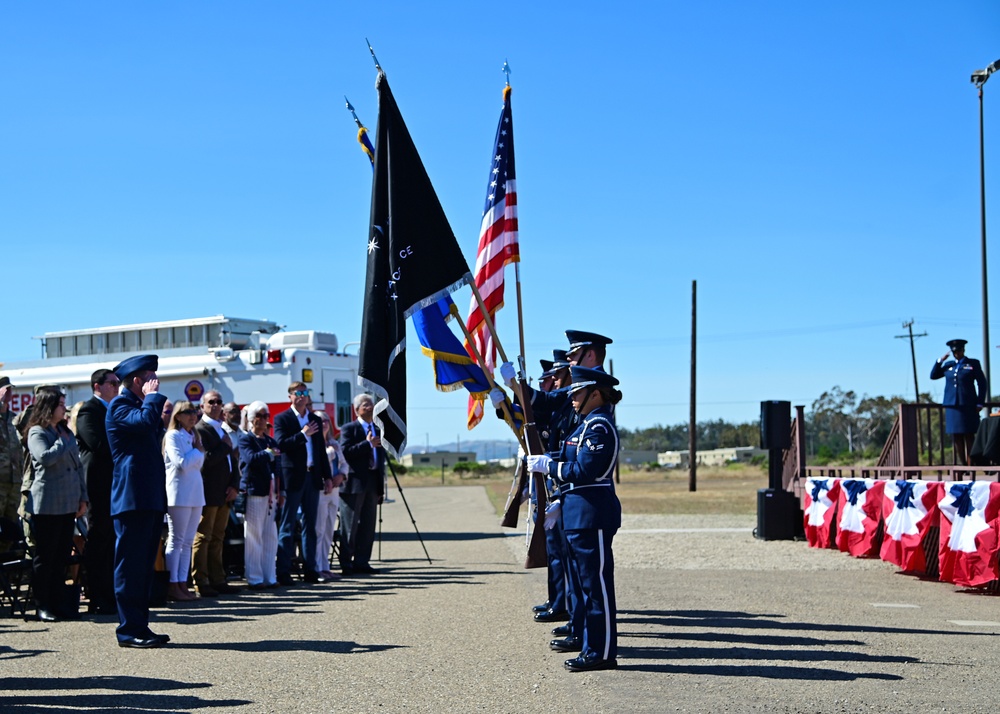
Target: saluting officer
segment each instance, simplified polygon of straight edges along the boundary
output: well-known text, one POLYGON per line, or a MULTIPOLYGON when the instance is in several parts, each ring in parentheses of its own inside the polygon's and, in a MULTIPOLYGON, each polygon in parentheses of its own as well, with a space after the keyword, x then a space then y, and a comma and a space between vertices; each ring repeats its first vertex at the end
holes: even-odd
POLYGON ((952 435, 954 447, 953 460, 955 464, 969 465, 969 455, 980 420, 979 411, 987 400, 986 391, 987 387, 986 378, 979 361, 965 356, 966 339, 952 339, 946 343, 955 359, 947 361, 948 353, 939 358, 932 369, 930 379, 946 378, 943 402, 945 409, 945 419, 946 433, 952 435))
POLYGON ((575 634, 550 644, 557 651, 580 651, 580 656, 565 661, 565 667, 574 672, 617 668, 617 634, 612 541, 621 524, 621 505, 615 493, 613 475, 619 449, 619 441, 612 414, 612 407, 620 401, 622 394, 616 388, 618 380, 599 369, 573 366, 571 370, 572 382, 568 389, 574 409, 581 418, 581 424, 565 441, 557 460, 545 455, 530 455, 527 462, 532 471, 545 473, 557 483, 560 491, 559 507, 546 514, 546 526, 557 519, 561 520, 567 546, 569 571, 580 600, 578 607, 583 613, 582 637, 575 634))
POLYGON ((163 428, 161 414, 166 397, 158 393, 159 383, 156 374, 159 358, 155 355, 141 355, 126 359, 112 370, 122 383, 121 393, 110 402, 106 418, 107 437, 114 464, 111 491, 111 515, 116 535, 114 587, 120 622, 116 631, 119 647, 158 648, 170 640, 168 636, 154 634, 148 627, 150 591, 156 555, 167 507, 165 466, 161 448, 163 428))

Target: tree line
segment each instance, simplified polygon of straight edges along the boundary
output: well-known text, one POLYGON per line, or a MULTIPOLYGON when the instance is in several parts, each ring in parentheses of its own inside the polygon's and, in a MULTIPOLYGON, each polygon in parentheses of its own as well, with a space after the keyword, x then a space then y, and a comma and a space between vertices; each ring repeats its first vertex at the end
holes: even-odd
MULTIPOLYGON (((806 449, 810 462, 821 463, 837 460, 857 460, 877 457, 888 437, 897 414, 899 404, 911 401, 899 396, 867 396, 836 386, 817 397, 805 412, 806 449)), ((736 423, 718 419, 696 423, 698 450, 760 445, 760 420, 736 423)), ((664 451, 687 450, 689 443, 689 431, 687 422, 670 426, 656 425, 652 427, 636 429, 618 428, 623 449, 664 451)), ((920 395, 923 403, 932 401, 928 395, 920 395)))

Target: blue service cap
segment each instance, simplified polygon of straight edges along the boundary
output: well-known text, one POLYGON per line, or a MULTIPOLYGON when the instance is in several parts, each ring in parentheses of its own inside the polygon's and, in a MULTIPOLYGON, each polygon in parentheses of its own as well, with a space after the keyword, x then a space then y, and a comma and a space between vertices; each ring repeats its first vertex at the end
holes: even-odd
POLYGON ((119 379, 123 379, 128 376, 138 372, 149 371, 156 371, 158 368, 158 355, 147 354, 130 357, 116 365, 112 370, 119 379))
POLYGON ((619 384, 619 380, 606 372, 602 369, 598 368, 590 368, 571 366, 571 383, 568 390, 571 394, 579 390, 590 387, 603 388, 610 387, 614 387, 619 384))
POLYGON ((952 339, 945 344, 950 348, 954 349, 956 348, 960 348, 964 349, 965 345, 967 344, 967 340, 961 339, 952 339))
POLYGON ((553 361, 549 360, 541 359, 539 361, 544 375, 552 370, 553 365, 553 361))
POLYGON ((567 353, 571 353, 581 348, 591 346, 604 346, 612 343, 611 339, 596 333, 574 330, 566 330, 565 334, 570 343, 567 353))
POLYGON ((552 369, 553 373, 559 370, 564 369, 569 367, 571 363, 568 359, 566 350, 558 349, 553 349, 553 362, 552 369))

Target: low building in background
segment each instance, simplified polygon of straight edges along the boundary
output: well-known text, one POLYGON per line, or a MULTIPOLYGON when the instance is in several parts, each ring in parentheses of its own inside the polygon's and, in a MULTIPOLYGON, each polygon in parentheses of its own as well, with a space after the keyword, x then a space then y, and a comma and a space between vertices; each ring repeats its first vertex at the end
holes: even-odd
POLYGON ((401 460, 402 465, 408 467, 419 467, 448 468, 453 467, 457 464, 465 462, 476 463, 476 452, 435 451, 435 452, 404 454, 401 460))
POLYGON ((636 466, 637 467, 652 463, 658 463, 658 455, 656 451, 652 450, 621 450, 619 454, 619 464, 624 465, 636 466))
MULTIPOLYGON (((745 447, 732 447, 701 451, 697 453, 697 465, 712 466, 721 466, 731 463, 749 463, 754 457, 767 455, 767 450, 749 446, 745 447)), ((689 450, 660 452, 657 456, 657 462, 662 466, 669 468, 687 468, 690 464, 689 450)))

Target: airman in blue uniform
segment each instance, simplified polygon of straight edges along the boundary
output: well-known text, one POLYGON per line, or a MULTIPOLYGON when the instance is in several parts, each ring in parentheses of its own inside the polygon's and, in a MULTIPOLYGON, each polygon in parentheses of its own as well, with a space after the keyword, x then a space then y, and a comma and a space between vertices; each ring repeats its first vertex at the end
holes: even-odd
POLYGON ((567 391, 581 422, 563 444, 558 459, 545 455, 528 456, 529 468, 533 471, 546 473, 559 487, 559 506, 546 514, 546 527, 559 518, 565 535, 570 575, 578 596, 577 609, 582 612, 582 635, 573 634, 550 644, 557 651, 580 651, 580 655, 565 662, 565 667, 573 672, 616 668, 617 664, 617 635, 612 540, 621 525, 621 506, 615 492, 613 475, 619 449, 619 442, 611 408, 622 398, 617 388, 618 380, 599 369, 573 366, 571 370, 572 382, 567 391))
POLYGON ((969 465, 969 455, 980 420, 979 411, 988 400, 986 378, 979 361, 965 356, 965 346, 968 342, 963 339, 953 339, 946 343, 950 349, 953 360, 946 360, 950 354, 946 353, 935 363, 930 375, 931 380, 945 378, 944 398, 942 402, 945 407, 945 433, 952 434, 954 447, 954 464, 969 465))
POLYGON ((169 636, 154 634, 149 628, 149 603, 156 553, 160 539, 166 507, 166 474, 161 448, 163 426, 161 414, 166 397, 158 393, 159 384, 156 374, 158 359, 156 355, 140 355, 124 360, 112 370, 122 381, 121 393, 110 402, 106 418, 107 435, 114 465, 112 480, 111 513, 116 533, 114 587, 120 622, 116 632, 120 647, 157 648, 169 641, 169 636))
MULTIPOLYGON (((534 620, 538 622, 555 622, 569 619, 569 613, 573 612, 573 601, 572 590, 566 565, 566 550, 561 527, 557 525, 545 531, 546 550, 548 573, 548 601, 540 606, 535 606, 534 620)), ((573 429, 573 413, 571 402, 566 400, 563 407, 555 413, 541 418, 536 413, 535 418, 547 453, 557 454, 565 438, 573 429)), ((548 362, 549 369, 543 374, 543 382, 547 377, 552 383, 550 389, 541 389, 542 393, 565 388, 569 385, 569 364, 565 350, 555 349, 553 353, 553 360, 548 362)), ((549 491, 554 492, 554 485, 549 484, 549 491)), ((533 494, 533 505, 537 506, 533 494)), ((541 518, 536 521, 541 525, 541 518)))

